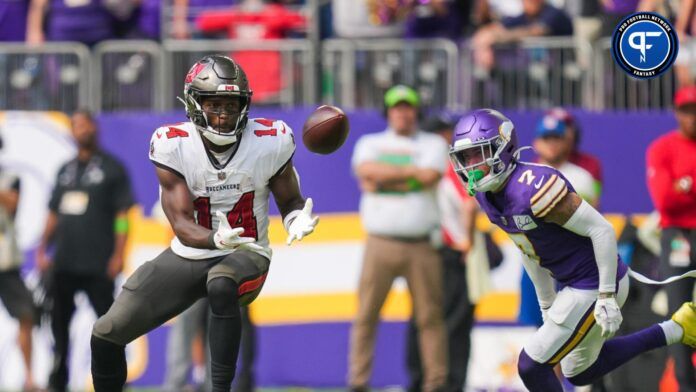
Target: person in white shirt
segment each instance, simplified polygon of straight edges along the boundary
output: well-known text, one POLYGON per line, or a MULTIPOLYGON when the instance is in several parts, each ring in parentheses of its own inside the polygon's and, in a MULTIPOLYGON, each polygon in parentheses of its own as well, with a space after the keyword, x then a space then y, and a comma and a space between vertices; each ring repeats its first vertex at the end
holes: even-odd
POLYGON ((388 127, 385 131, 362 136, 353 151, 352 166, 363 192, 360 204, 360 214, 363 225, 368 234, 358 292, 359 303, 357 315, 351 331, 348 383, 352 391, 368 391, 379 312, 395 278, 401 276, 406 278, 413 302, 416 321, 419 330, 420 350, 424 368, 423 391, 430 392, 444 387, 447 374, 445 332, 442 313, 442 269, 440 257, 430 241, 431 235, 439 226, 436 187, 447 166, 447 144, 440 136, 424 133, 418 129, 419 96, 414 89, 398 84, 387 91, 384 98, 388 127))

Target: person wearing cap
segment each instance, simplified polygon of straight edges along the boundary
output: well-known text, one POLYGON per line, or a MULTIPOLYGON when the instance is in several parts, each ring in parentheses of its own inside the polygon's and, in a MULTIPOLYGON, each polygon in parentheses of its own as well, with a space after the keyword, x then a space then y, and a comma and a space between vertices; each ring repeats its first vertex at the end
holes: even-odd
MULTIPOLYGON (((693 185, 696 174, 696 86, 689 86, 678 89, 674 100, 677 129, 661 136, 651 143, 647 150, 646 157, 647 168, 646 172, 648 189, 655 207, 660 215, 660 226, 662 230, 660 264, 663 275, 681 274, 696 267, 696 190, 693 185)), ((691 359, 693 352, 691 348, 676 345, 669 348, 675 362, 675 375, 682 391, 696 391, 696 375, 691 359)), ((668 311, 676 310, 684 300, 691 300, 694 287, 693 280, 680 280, 664 287, 668 296, 668 311)))
POLYGON ((447 375, 447 358, 445 329, 442 313, 442 269, 440 257, 430 240, 439 227, 436 187, 447 166, 448 145, 440 136, 422 132, 418 126, 420 99, 416 90, 398 84, 387 91, 384 97, 388 127, 385 131, 364 135, 358 141, 353 152, 352 166, 362 192, 360 211, 362 223, 368 235, 358 287, 358 311, 351 329, 348 384, 352 391, 368 391, 379 313, 395 279, 401 275, 406 279, 413 303, 416 322, 419 332, 420 351, 424 370, 422 389, 427 392, 444 389, 447 375))
POLYGON ((547 111, 546 116, 553 116, 565 124, 566 130, 566 137, 570 147, 570 153, 568 161, 588 171, 594 179, 595 191, 598 199, 601 195, 603 181, 601 161, 596 157, 579 149, 581 138, 581 129, 575 117, 565 109, 557 107, 547 111))
POLYGON ((596 185, 595 179, 589 171, 571 162, 570 158, 574 148, 574 141, 567 122, 552 114, 547 114, 538 122, 536 130, 536 137, 533 144, 535 150, 539 157, 539 163, 545 164, 553 167, 561 172, 572 184, 579 196, 596 208, 599 202, 599 189, 596 185))

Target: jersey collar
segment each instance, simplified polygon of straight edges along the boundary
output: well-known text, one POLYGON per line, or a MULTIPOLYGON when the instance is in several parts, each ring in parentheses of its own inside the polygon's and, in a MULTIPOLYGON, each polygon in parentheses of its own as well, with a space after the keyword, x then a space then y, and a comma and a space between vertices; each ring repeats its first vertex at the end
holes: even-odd
POLYGON ((233 149, 232 153, 225 163, 218 162, 218 161, 205 144, 205 141, 203 140, 204 136, 200 134, 200 131, 197 131, 203 148, 209 161, 213 167, 217 170, 221 170, 225 169, 228 164, 232 161, 238 151, 239 147, 243 140, 243 132, 238 135, 238 139, 231 148, 233 149))

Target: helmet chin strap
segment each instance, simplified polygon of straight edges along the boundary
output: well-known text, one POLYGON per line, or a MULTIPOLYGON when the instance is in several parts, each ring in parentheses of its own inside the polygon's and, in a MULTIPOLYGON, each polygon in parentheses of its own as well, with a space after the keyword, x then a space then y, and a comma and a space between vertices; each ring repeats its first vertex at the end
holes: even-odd
POLYGON ((530 146, 523 146, 521 147, 520 147, 516 150, 513 153, 513 157, 516 159, 514 160, 519 160, 521 152, 525 150, 532 150, 534 149, 530 146))
MULTIPOLYGON (((210 127, 209 125, 205 128, 197 125, 196 127, 200 130, 201 134, 212 143, 218 146, 226 146, 234 143, 238 140, 236 134, 229 135, 225 135, 221 134, 210 127)), ((207 115, 202 109, 200 105, 194 99, 190 99, 191 104, 195 106, 195 108, 201 112, 205 120, 206 124, 208 124, 208 120, 207 115)), ((180 97, 176 97, 186 106, 188 106, 186 101, 180 97)))
POLYGON ((208 129, 201 130, 204 137, 214 144, 220 146, 224 146, 232 144, 237 141, 237 135, 223 135, 214 131, 210 130, 209 126, 208 129))

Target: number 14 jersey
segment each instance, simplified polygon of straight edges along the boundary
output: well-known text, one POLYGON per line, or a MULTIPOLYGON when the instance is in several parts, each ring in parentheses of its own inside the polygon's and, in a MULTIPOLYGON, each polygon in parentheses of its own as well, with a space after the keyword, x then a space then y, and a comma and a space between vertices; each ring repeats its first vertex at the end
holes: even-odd
MULTIPOLYGON (((291 158, 295 150, 295 143, 292 131, 283 121, 260 119, 249 119, 247 126, 243 131, 236 151, 227 162, 218 162, 204 146, 202 137, 193 123, 187 122, 160 127, 154 133, 151 139, 149 157, 154 164, 174 172, 185 180, 192 197, 196 222, 200 225, 215 231, 219 224, 216 212, 220 211, 226 216, 231 227, 244 227, 243 237, 252 237, 264 250, 257 252, 268 258, 272 257, 268 238, 269 180, 280 171, 291 158)), ((176 236, 171 243, 172 251, 183 258, 202 259, 225 255, 234 250, 213 250, 187 247, 176 236)))

